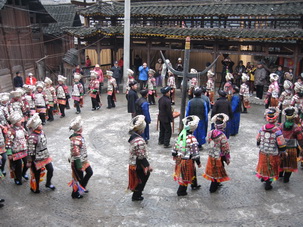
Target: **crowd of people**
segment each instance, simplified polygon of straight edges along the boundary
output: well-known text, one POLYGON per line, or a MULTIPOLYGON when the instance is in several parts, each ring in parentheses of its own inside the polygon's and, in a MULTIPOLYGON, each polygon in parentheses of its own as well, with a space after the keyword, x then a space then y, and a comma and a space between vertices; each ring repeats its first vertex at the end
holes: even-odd
MULTIPOLYGON (((171 124, 176 116, 172 106, 175 105, 175 97, 176 89, 184 82, 178 80, 160 58, 154 69, 150 69, 145 62, 137 68, 141 98, 137 95, 138 83, 135 79, 135 72, 127 68, 128 79, 125 84, 126 88, 127 110, 131 115, 130 132, 129 189, 133 191, 132 201, 138 201, 143 200, 142 193, 152 170, 148 160, 147 144, 150 138, 149 133, 149 125, 151 121, 149 106, 156 104, 157 86, 161 87, 160 91, 162 95, 158 101, 158 119, 160 126, 158 144, 164 148, 171 148, 173 158, 176 162, 174 178, 179 184, 177 196, 186 196, 188 184, 194 190, 201 188, 197 181, 195 163, 201 168, 199 152, 204 149, 203 144, 209 143, 209 156, 203 177, 211 181, 210 192, 215 192, 222 184, 229 179, 224 167, 230 163, 229 137, 239 134, 240 118, 240 113, 246 113, 250 107, 249 98, 254 91, 250 89, 252 80, 256 89, 257 98, 263 98, 264 81, 267 77, 267 72, 260 61, 256 69, 244 66, 241 60, 234 73, 230 72, 233 64, 229 58, 225 58, 222 62, 225 74, 223 88, 218 90, 219 99, 215 100, 215 73, 210 69, 207 73, 207 82, 202 87, 198 78, 194 77, 187 81, 188 103, 186 109, 186 116, 182 121, 184 125, 174 144, 171 144, 172 129, 171 124), (208 131, 209 114, 212 128, 208 131)), ((80 67, 77 67, 73 75, 72 93, 65 83, 66 77, 59 74, 56 87, 50 78, 46 77, 44 81, 37 81, 33 74, 28 74, 25 85, 18 72, 14 80, 15 90, 9 93, 0 93, 0 148, 1 178, 6 175, 5 165, 8 158, 10 176, 14 181, 16 185, 22 185, 22 179, 29 180, 27 173, 29 167, 31 173, 30 188, 33 193, 40 193, 39 182, 47 170, 45 187, 55 191, 55 187, 51 182, 53 174, 52 160, 47 149, 47 141, 43 129, 43 125, 54 120, 54 114, 59 114, 61 119, 65 117, 65 109, 69 107, 69 99, 73 98, 76 114, 80 114, 85 92, 80 67)), ((259 160, 255 174, 265 183, 265 190, 271 190, 273 181, 282 176, 286 184, 289 180, 291 173, 297 171, 297 157, 302 154, 303 136, 301 127, 303 118, 303 78, 299 77, 294 85, 292 71, 284 73, 279 66, 278 71, 270 74, 270 84, 264 101, 266 109, 265 116, 268 123, 261 128, 257 136, 257 144, 260 148, 259 160), (281 119, 284 114, 285 120, 281 119)), ((72 172, 72 180, 69 184, 72 188, 72 198, 82 198, 84 193, 89 193, 86 187, 93 171, 89 163, 84 139, 82 135, 82 118, 78 116, 71 121, 70 129, 75 132, 70 136, 71 146, 70 160, 72 172)), ((116 96, 119 91, 121 80, 114 76, 123 72, 116 61, 113 67, 104 74, 97 63, 90 73, 90 80, 87 91, 92 101, 92 111, 100 109, 102 105, 100 97, 105 76, 107 78, 107 93, 108 109, 115 108, 116 96)), ((178 58, 177 70, 182 71, 182 59, 178 58)), ((197 70, 191 69, 191 74, 197 74, 197 70)), ((167 58, 166 63, 172 66, 167 58)))

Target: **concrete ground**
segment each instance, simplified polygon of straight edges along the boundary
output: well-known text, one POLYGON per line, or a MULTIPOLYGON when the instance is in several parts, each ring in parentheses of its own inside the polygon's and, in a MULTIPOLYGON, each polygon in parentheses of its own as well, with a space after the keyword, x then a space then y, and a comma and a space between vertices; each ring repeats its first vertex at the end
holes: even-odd
MULTIPOLYGON (((128 182, 128 124, 131 118, 126 109, 126 100, 124 94, 119 94, 116 109, 106 109, 106 95, 102 94, 103 107, 99 110, 92 112, 89 96, 85 98, 85 104, 81 114, 84 120, 84 134, 87 143, 89 157, 94 173, 87 187, 91 191, 80 200, 71 198, 71 189, 67 184, 71 179, 71 172, 68 160, 70 147, 68 138, 71 133, 68 129, 71 119, 76 116, 74 109, 68 110, 65 118, 60 120, 57 116, 55 121, 46 125, 45 130, 48 140, 48 148, 53 158, 54 170, 53 184, 58 188, 52 191, 44 187, 45 181, 40 183, 41 194, 31 194, 28 181, 21 186, 16 186, 8 176, 0 182, 0 198, 6 198, 5 207, 1 209, 0 226, 171 226, 303 226, 301 215, 303 210, 302 188, 303 174, 301 169, 292 176, 288 184, 284 184, 281 180, 274 182, 272 191, 265 191, 262 183, 255 177, 254 173, 258 158, 258 150, 255 139, 257 133, 264 121, 263 116, 264 106, 253 104, 248 114, 241 114, 241 123, 239 135, 230 138, 231 154, 231 164, 226 168, 231 180, 227 182, 216 193, 210 194, 209 189, 210 182, 202 178, 207 158, 207 145, 201 154, 202 168, 197 170, 198 181, 202 186, 200 190, 193 191, 189 188, 187 197, 178 197, 176 193, 178 185, 173 179, 174 163, 171 156, 171 150, 158 145, 158 134, 156 127, 157 106, 150 106, 152 121, 150 126, 151 138, 148 146, 151 164, 154 168, 144 192, 144 200, 140 202, 131 202, 131 192, 126 190, 128 182)), ((177 99, 175 110, 180 111, 180 98, 177 99)), ((177 135, 177 130, 175 130, 171 142, 177 135)))

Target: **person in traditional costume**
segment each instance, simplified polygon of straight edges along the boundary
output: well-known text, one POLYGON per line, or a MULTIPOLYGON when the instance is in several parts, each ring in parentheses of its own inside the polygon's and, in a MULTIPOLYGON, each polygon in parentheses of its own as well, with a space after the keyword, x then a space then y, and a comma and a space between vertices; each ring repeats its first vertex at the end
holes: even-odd
MULTIPOLYGON (((293 91, 292 89, 293 85, 291 81, 289 80, 285 80, 283 86, 284 90, 281 94, 279 98, 279 102, 278 106, 280 110, 281 111, 286 108, 290 106, 291 105, 291 101, 293 96, 293 91)), ((279 116, 279 121, 277 122, 281 123, 282 121, 282 114, 281 112, 279 116)))
POLYGON ((27 84, 23 85, 23 87, 25 90, 25 96, 24 96, 26 100, 26 107, 27 111, 29 114, 29 116, 33 116, 36 112, 36 108, 35 104, 34 93, 36 89, 37 88, 33 85, 28 85, 27 84))
POLYGON ((167 80, 167 86, 171 88, 170 93, 170 97, 172 105, 175 105, 175 94, 176 88, 175 77, 173 73, 169 70, 168 72, 168 76, 169 76, 167 80))
POLYGON ((91 98, 92 106, 92 111, 99 110, 100 108, 100 100, 99 93, 100 95, 99 87, 99 83, 100 83, 98 79, 97 78, 98 74, 93 70, 94 71, 90 71, 90 80, 91 78, 89 85, 89 90, 88 92, 91 98))
POLYGON ((98 90, 98 94, 101 95, 102 89, 102 87, 104 83, 104 77, 102 69, 101 69, 99 64, 96 64, 93 70, 91 71, 90 70, 90 74, 92 74, 92 72, 93 71, 96 76, 96 79, 99 81, 98 86, 99 86, 98 90))
POLYGON ((207 96, 209 97, 211 105, 215 104, 214 103, 214 93, 215 89, 214 74, 211 70, 208 70, 207 75, 208 79, 206 84, 207 96))
MULTIPOLYGON (((9 101, 9 93, 0 93, 0 152, 1 158, 0 158, 2 163, 0 169, 0 176, 2 171, 2 173, 5 177, 6 175, 5 166, 7 158, 6 149, 6 144, 5 139, 6 141, 7 132, 10 127, 10 125, 8 122, 9 113, 8 110, 8 105, 7 105, 9 101)), ((0 177, 1 179, 1 175, 0 177)))
POLYGON ((151 119, 149 109, 149 104, 147 100, 148 92, 150 91, 146 90, 141 90, 140 93, 142 97, 137 100, 135 104, 136 108, 136 115, 143 115, 145 118, 146 126, 143 134, 142 135, 147 145, 150 137, 149 134, 149 124, 151 123, 151 119))
POLYGON ((157 96, 156 91, 156 79, 154 78, 155 72, 153 69, 149 69, 148 74, 147 88, 148 90, 148 101, 150 105, 155 105, 155 96, 157 96))
MULTIPOLYGON (((229 138, 231 129, 231 119, 233 118, 233 114, 231 104, 227 99, 226 96, 227 95, 225 91, 221 90, 218 91, 219 97, 216 101, 212 109, 211 117, 212 117, 219 113, 223 113, 227 115, 229 118, 230 119, 226 122, 226 126, 223 130, 227 138, 229 138)), ((212 129, 216 128, 215 127, 214 123, 213 125, 212 123, 212 129)))
POLYGON ((158 100, 159 108, 159 113, 158 118, 160 122, 160 127, 158 143, 160 145, 164 145, 164 148, 171 148, 170 141, 172 133, 171 122, 173 122, 173 111, 171 105, 170 94, 170 90, 171 88, 167 86, 168 87, 165 87, 161 88, 161 93, 164 95, 158 100))
POLYGON ((13 112, 17 111, 22 117, 30 115, 28 111, 27 113, 26 104, 22 99, 22 92, 19 88, 15 90, 10 92, 11 97, 12 97, 8 105, 8 108, 9 114, 13 112))
POLYGON ((41 182, 40 178, 45 175, 45 168, 47 171, 47 178, 45 186, 51 190, 55 190, 55 186, 51 184, 51 180, 53 176, 53 170, 52 159, 47 148, 47 140, 43 128, 41 119, 37 112, 29 119, 27 123, 27 127, 31 132, 28 138, 28 150, 27 165, 31 170, 30 190, 35 193, 40 193, 39 183, 41 182))
POLYGON ((127 95, 130 90, 131 89, 129 85, 131 82, 135 81, 134 74, 133 70, 129 69, 127 69, 127 73, 128 77, 125 87, 126 85, 126 93, 127 95))
POLYGON ((242 113, 247 113, 247 108, 251 108, 249 100, 250 94, 249 88, 248 84, 247 84, 249 80, 249 76, 245 73, 242 73, 242 78, 241 76, 242 82, 240 89, 240 95, 242 106, 243 108, 242 113))
MULTIPOLYGON (((193 95, 194 90, 198 87, 198 83, 197 76, 196 76, 192 78, 191 78, 188 83, 188 98, 189 100, 193 98, 194 94, 193 95)), ((197 70, 192 68, 190 71, 191 74, 197 74, 198 72, 197 70)), ((183 82, 185 82, 184 80, 183 82)))
POLYGON ((80 106, 81 108, 83 105, 83 104, 84 87, 80 82, 80 78, 81 80, 82 75, 78 73, 74 73, 74 82, 72 90, 72 98, 74 101, 74 105, 76 108, 76 114, 82 113, 81 112, 80 106))
POLYGON ((199 117, 199 123, 196 130, 193 133, 198 142, 198 147, 202 149, 202 145, 206 143, 206 139, 205 141, 207 131, 208 119, 208 108, 207 104, 201 97, 202 93, 202 89, 200 88, 196 88, 194 92, 194 98, 188 101, 188 104, 186 108, 186 116, 189 116, 194 115, 199 117))
POLYGON ((206 179, 211 181, 209 192, 213 193, 217 191, 218 187, 222 186, 221 182, 229 181, 230 179, 228 176, 224 167, 224 161, 228 166, 230 163, 230 148, 228 140, 224 133, 224 129, 226 126, 226 122, 230 119, 227 115, 223 113, 218 113, 212 117, 211 122, 215 125, 215 129, 211 130, 208 134, 208 139, 207 140, 210 145, 208 160, 205 168, 205 172, 202 176, 206 179))
POLYGON ((296 117, 298 113, 298 109, 295 107, 286 107, 283 111, 283 115, 285 115, 285 122, 279 126, 286 141, 286 148, 287 156, 284 156, 281 160, 280 170, 279 177, 284 177, 283 180, 284 183, 288 183, 292 172, 296 172, 298 171, 297 162, 297 151, 300 150, 299 146, 303 148, 303 134, 301 128, 294 122, 296 117))
POLYGON ((107 109, 115 108, 117 106, 115 105, 116 99, 116 93, 120 93, 119 92, 117 89, 117 85, 116 80, 113 76, 112 78, 113 72, 111 71, 106 71, 106 74, 108 78, 107 91, 107 95, 108 105, 107 109))
POLYGON ((71 146, 71 154, 70 159, 72 172, 72 176, 73 180, 69 184, 73 189, 72 194, 72 198, 77 198, 79 199, 83 197, 83 193, 87 193, 90 191, 86 189, 89 180, 93 174, 93 171, 88 160, 86 144, 85 140, 82 134, 83 130, 83 122, 80 116, 78 116, 71 121, 69 129, 75 132, 69 137, 71 146), (84 172, 86 173, 84 176, 84 172))
POLYGON ((225 77, 226 79, 226 83, 224 84, 224 88, 223 90, 227 93, 227 97, 228 101, 232 101, 231 100, 233 93, 233 83, 232 85, 233 75, 231 73, 227 73, 225 77))
POLYGON ((292 98, 291 101, 290 105, 298 108, 298 116, 296 120, 296 123, 300 125, 302 128, 303 112, 303 84, 297 83, 296 83, 294 88, 295 94, 292 98))
POLYGON ((46 77, 44 81, 45 85, 45 87, 44 89, 49 103, 47 111, 48 118, 47 121, 51 121, 50 122, 54 120, 54 115, 53 117, 54 112, 56 112, 58 107, 57 106, 57 99, 56 90, 52 85, 53 82, 52 81, 49 77, 46 77))
POLYGON ((260 182, 265 182, 265 190, 272 190, 272 182, 279 178, 279 174, 280 158, 285 158, 286 154, 286 142, 281 130, 275 124, 278 118, 279 114, 279 109, 271 107, 265 111, 265 116, 268 123, 262 126, 257 136, 257 145, 260 149, 259 154, 259 158, 256 170, 256 176, 262 181, 260 182))
POLYGON ((69 98, 69 94, 68 87, 64 84, 67 78, 61 75, 58 75, 58 85, 56 87, 57 101, 59 104, 59 109, 61 114, 60 118, 66 117, 65 116, 65 110, 67 103, 67 99, 69 98))
POLYGON ((178 196, 183 196, 187 195, 187 188, 190 183, 193 190, 199 189, 201 186, 197 182, 195 163, 195 161, 200 169, 201 165, 199 151, 198 142, 196 138, 193 133, 197 128, 200 120, 198 116, 190 115, 182 120, 184 127, 177 139, 174 146, 172 153, 173 158, 176 163, 175 167, 174 180, 178 182, 179 186, 177 193, 178 196))
POLYGON ((146 124, 145 117, 142 115, 138 115, 132 119, 130 123, 129 130, 130 137, 128 141, 130 145, 129 152, 129 180, 128 189, 133 191, 132 201, 139 201, 143 200, 142 193, 149 178, 150 174, 153 170, 149 163, 148 158, 147 146, 145 141, 143 137, 141 136, 144 131, 146 124))
POLYGON ((233 97, 232 95, 231 105, 233 116, 231 120, 231 130, 230 132, 231 136, 234 136, 238 134, 240 125, 240 121, 241 105, 241 99, 239 94, 239 90, 240 90, 238 86, 234 85, 233 86, 233 97))
POLYGON ((26 173, 28 168, 26 165, 27 161, 27 156, 28 148, 27 139, 28 135, 26 131, 22 125, 23 117, 18 111, 13 111, 10 115, 8 119, 12 125, 7 132, 6 141, 6 149, 8 158, 10 161, 10 166, 11 176, 14 180, 16 185, 22 185, 22 176, 26 180, 30 179, 26 173), (22 160, 24 164, 22 169, 22 160))
POLYGON ((279 75, 275 74, 276 73, 271 73, 270 76, 270 80, 271 84, 269 86, 266 97, 265 101, 264 101, 266 105, 265 104, 265 108, 272 107, 277 107, 279 102, 279 96, 280 90, 278 82, 279 78, 279 75))
POLYGON ((130 90, 129 90, 128 94, 126 94, 127 103, 127 107, 128 113, 131 113, 131 118, 134 118, 136 115, 136 111, 135 104, 138 98, 137 91, 136 92, 138 86, 137 81, 134 80, 129 83, 130 90))
POLYGON ((34 95, 35 105, 36 107, 36 111, 39 115, 42 121, 42 125, 45 125, 46 121, 46 112, 48 108, 48 101, 47 96, 43 89, 44 89, 44 84, 42 81, 38 81, 36 84, 36 91, 34 95))

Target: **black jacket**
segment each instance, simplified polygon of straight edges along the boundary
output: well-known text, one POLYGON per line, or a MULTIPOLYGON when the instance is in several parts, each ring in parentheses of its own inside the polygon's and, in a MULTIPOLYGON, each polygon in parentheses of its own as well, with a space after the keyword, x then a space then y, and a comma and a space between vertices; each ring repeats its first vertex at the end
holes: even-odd
POLYGON ((19 87, 23 87, 23 78, 20 76, 15 76, 13 80, 14 86, 15 88, 19 87))
POLYGON ((137 92, 135 90, 131 89, 130 89, 126 97, 128 101, 128 113, 133 113, 137 112, 135 110, 135 102, 137 101, 138 97, 137 92))
POLYGON ((116 79, 123 77, 122 76, 121 68, 120 67, 116 67, 114 66, 110 69, 113 73, 113 75, 112 76, 116 79))
POLYGON ((168 123, 173 121, 173 117, 171 105, 171 99, 168 97, 164 95, 159 99, 158 103, 159 105, 159 120, 164 123, 168 123))
POLYGON ((199 117, 201 121, 202 120, 205 120, 205 101, 200 97, 195 97, 189 101, 190 109, 188 115, 195 115, 199 117))
POLYGON ((233 115, 232 111, 231 104, 227 99, 226 97, 221 97, 219 98, 218 98, 214 105, 212 109, 211 117, 219 113, 223 113, 229 116, 229 119, 232 119, 233 115))

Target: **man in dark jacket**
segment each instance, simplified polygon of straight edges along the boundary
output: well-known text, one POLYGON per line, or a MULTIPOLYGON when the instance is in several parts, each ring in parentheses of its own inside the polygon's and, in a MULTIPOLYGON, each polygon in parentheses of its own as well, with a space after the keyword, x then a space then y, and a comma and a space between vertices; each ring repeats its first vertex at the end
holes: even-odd
POLYGON ((171 88, 167 86, 168 87, 161 88, 161 93, 164 95, 158 100, 159 106, 159 114, 158 118, 160 122, 159 143, 158 141, 159 146, 164 144, 164 148, 171 148, 170 142, 171 134, 172 136, 171 122, 173 122, 173 115, 171 106, 170 93, 171 88))
POLYGON ((264 84, 266 84, 266 81, 267 73, 263 66, 263 65, 260 61, 257 65, 257 69, 255 70, 254 77, 255 77, 254 84, 256 88, 256 97, 257 99, 261 99, 263 98, 264 88, 264 84))
POLYGON ((116 80, 118 90, 119 90, 119 86, 121 82, 122 74, 121 68, 118 66, 118 62, 116 60, 114 63, 114 66, 110 69, 113 73, 113 78, 117 79, 116 80))
POLYGON ((282 65, 279 65, 276 72, 275 73, 279 76, 278 85, 279 83, 280 92, 279 90, 279 95, 281 94, 284 89, 283 85, 284 83, 284 79, 285 81, 284 77, 285 71, 284 73, 282 65))
MULTIPOLYGON (((217 99, 212 109, 211 117, 219 113, 223 113, 229 116, 229 121, 227 121, 226 125, 225 134, 228 139, 230 135, 230 128, 231 124, 230 122, 233 117, 232 109, 231 107, 231 103, 227 100, 226 95, 227 95, 225 91, 221 90, 219 90, 218 93, 220 97, 217 99)), ((212 128, 214 128, 213 126, 212 124, 212 128)))
POLYGON ((129 83, 129 87, 131 88, 126 96, 126 97, 128 101, 128 113, 131 113, 131 118, 134 118, 136 115, 135 106, 135 102, 136 102, 138 98, 137 91, 136 92, 137 88, 137 81, 132 81, 129 83))
POLYGON ((23 85, 23 78, 21 76, 20 72, 16 72, 16 75, 13 80, 13 84, 15 88, 21 87, 22 89, 23 85))

